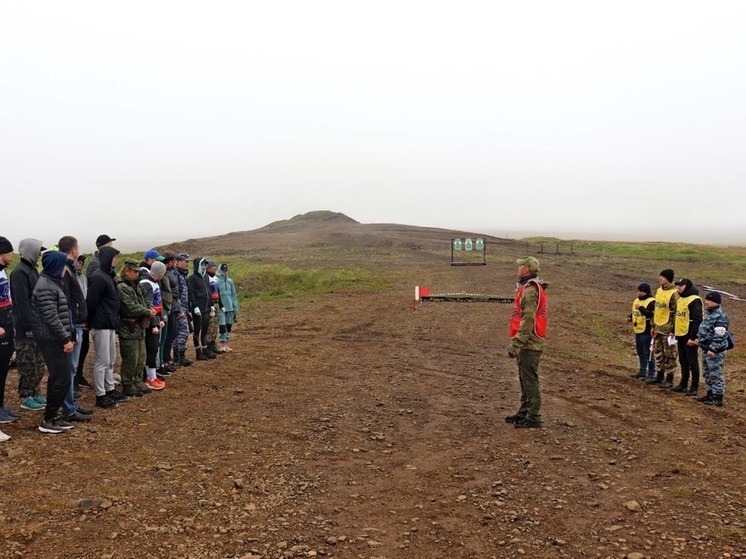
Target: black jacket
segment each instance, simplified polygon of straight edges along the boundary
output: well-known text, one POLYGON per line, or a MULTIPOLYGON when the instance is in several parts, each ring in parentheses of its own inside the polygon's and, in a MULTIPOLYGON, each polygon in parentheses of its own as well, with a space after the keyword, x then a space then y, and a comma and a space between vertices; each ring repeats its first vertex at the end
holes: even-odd
POLYGON ((88 290, 86 300, 88 315, 88 326, 92 329, 116 330, 120 322, 119 305, 120 307, 119 296, 112 270, 112 260, 120 252, 112 247, 102 247, 99 252, 100 265, 89 278, 88 290))
POLYGON ((67 272, 62 279, 63 288, 68 302, 68 306, 72 315, 75 327, 80 328, 84 327, 87 321, 87 307, 85 295, 79 282, 76 277, 75 264, 74 260, 67 259, 66 264, 67 272))
POLYGON ((210 311, 210 302, 209 281, 206 274, 201 270, 201 264, 205 259, 197 257, 194 261, 194 273, 188 277, 189 305, 189 312, 192 313, 197 306, 203 314, 210 311))
POLYGON ((39 278, 39 273, 36 267, 22 257, 18 265, 12 271, 10 277, 10 285, 14 309, 14 326, 16 333, 16 338, 21 339, 33 338, 33 328, 34 316, 32 304, 32 297, 34 288, 39 278))
POLYGON ((33 333, 35 341, 40 345, 57 345, 61 346, 75 339, 73 321, 63 289, 63 282, 60 278, 61 272, 65 265, 65 255, 56 251, 47 251, 43 257, 44 269, 33 291, 32 299, 33 315, 33 333), (48 253, 56 253, 47 259, 48 253))

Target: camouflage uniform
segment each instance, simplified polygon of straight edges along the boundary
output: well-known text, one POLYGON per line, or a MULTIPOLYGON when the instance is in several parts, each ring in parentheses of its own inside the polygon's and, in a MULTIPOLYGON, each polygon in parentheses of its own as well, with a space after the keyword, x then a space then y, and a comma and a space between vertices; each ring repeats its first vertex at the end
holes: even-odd
POLYGON ((42 353, 34 340, 30 338, 17 338, 15 341, 15 346, 17 366, 19 372, 18 387, 18 392, 21 400, 40 394, 39 390, 41 381, 44 375, 46 368, 42 353))
MULTIPOLYGON (((125 278, 123 270, 123 277, 119 280, 117 287, 120 299, 120 310, 121 322, 117 330, 119 341, 121 357, 121 374, 123 388, 126 394, 130 395, 142 388, 143 382, 143 372, 146 361, 145 332, 144 328, 148 325, 151 314, 151 308, 148 304, 139 285, 139 279, 132 281, 125 278), (148 318, 147 322, 143 319, 148 318)), ((129 266, 130 261, 126 261, 125 266, 129 266)))
POLYGON ((729 325, 729 319, 721 307, 717 306, 709 311, 700 325, 697 338, 699 345, 702 350, 702 369, 706 387, 710 395, 722 397, 725 391, 724 364, 727 342, 727 333, 718 334, 715 328, 722 327, 727 332, 729 325), (707 352, 713 352, 715 356, 708 356, 707 352))
POLYGON ((675 287, 672 283, 665 288, 658 288, 664 291, 671 289, 675 291, 669 301, 668 307, 669 311, 668 321, 664 324, 654 324, 655 335, 653 339, 655 361, 656 361, 657 376, 655 380, 662 382, 664 386, 672 386, 674 373, 678 368, 678 353, 676 344, 672 345, 668 344, 668 336, 673 334, 675 322, 677 302, 679 295, 675 287))
POLYGON ((174 294, 173 305, 173 312, 177 313, 178 317, 177 330, 174 337, 173 348, 178 352, 182 353, 186 352, 189 335, 189 324, 187 315, 189 311, 189 302, 187 278, 188 270, 176 269, 175 274, 178 284, 178 294, 174 294))

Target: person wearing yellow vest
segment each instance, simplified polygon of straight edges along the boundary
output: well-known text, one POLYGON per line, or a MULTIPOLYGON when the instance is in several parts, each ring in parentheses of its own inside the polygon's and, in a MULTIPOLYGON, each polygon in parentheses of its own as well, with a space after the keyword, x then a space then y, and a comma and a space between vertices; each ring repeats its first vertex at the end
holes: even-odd
POLYGON ((655 295, 655 306, 652 332, 657 373, 655 377, 646 381, 649 384, 659 384, 661 388, 669 388, 673 387, 674 372, 677 366, 677 344, 674 332, 674 327, 676 312, 676 306, 679 294, 673 283, 675 272, 671 269, 666 269, 660 272, 659 285, 655 295))
POLYGON ((521 402, 518 412, 505 418, 506 422, 511 423, 517 428, 536 428, 542 426, 541 411, 541 397, 538 370, 545 342, 547 322, 548 300, 545 292, 547 285, 538 277, 539 262, 534 256, 517 260, 518 270, 518 279, 509 328, 509 334, 511 341, 508 351, 508 356, 517 359, 519 377, 521 389, 521 402))
POLYGON ((652 326, 651 322, 654 312, 654 304, 655 300, 651 294, 651 286, 644 282, 638 285, 638 294, 632 304, 632 311, 627 318, 627 322, 631 323, 633 331, 635 335, 636 351, 639 361, 639 368, 637 373, 633 377, 643 380, 655 377, 655 360, 651 358, 651 344, 652 340, 651 331, 652 326))
POLYGON ((703 304, 698 291, 689 278, 681 278, 675 282, 679 295, 677 306, 674 332, 677 340, 679 362, 681 369, 681 378, 679 384, 671 390, 675 392, 685 392, 687 396, 696 396, 698 391, 700 375, 700 370, 698 356, 698 346, 689 342, 697 338, 698 330, 703 318, 703 304), (688 384, 691 378, 691 385, 688 384))

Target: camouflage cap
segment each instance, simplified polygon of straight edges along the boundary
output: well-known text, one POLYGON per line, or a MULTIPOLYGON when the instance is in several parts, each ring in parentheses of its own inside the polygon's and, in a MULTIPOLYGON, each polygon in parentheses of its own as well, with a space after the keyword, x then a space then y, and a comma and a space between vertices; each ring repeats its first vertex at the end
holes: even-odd
POLYGON ((126 259, 124 262, 124 268, 134 270, 139 272, 140 270, 140 265, 138 261, 130 259, 126 259))
POLYGON ((517 259, 516 262, 519 265, 525 265, 531 272, 535 272, 539 271, 539 261, 534 257, 531 256, 523 258, 517 259))
POLYGON ((188 253, 182 253, 184 252, 180 253, 176 256, 176 260, 185 261, 190 261, 191 259, 188 253))

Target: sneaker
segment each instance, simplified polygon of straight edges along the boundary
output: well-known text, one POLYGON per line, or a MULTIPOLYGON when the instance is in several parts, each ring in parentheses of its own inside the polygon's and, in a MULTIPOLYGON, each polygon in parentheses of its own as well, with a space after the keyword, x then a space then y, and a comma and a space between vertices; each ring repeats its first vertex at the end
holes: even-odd
POLYGON ((171 373, 166 369, 165 368, 161 368, 156 371, 156 375, 159 379, 163 379, 167 378, 171 376, 171 373))
POLYGON ((517 414, 513 415, 512 415, 505 417, 505 422, 514 424, 525 419, 525 416, 517 414))
POLYGON ((39 394, 32 397, 39 403, 44 406, 46 405, 47 401, 47 400, 43 395, 39 394))
POLYGON ((235 351, 226 343, 223 348, 225 352, 230 352, 235 351))
POLYGON ((8 414, 4 409, 5 408, 0 408, 0 424, 5 424, 14 422, 18 420, 20 418, 13 415, 8 414))
POLYGON ((145 381, 145 383, 148 387, 150 390, 157 391, 164 389, 166 386, 165 382, 157 378, 153 380, 151 380, 145 381))
POLYGON ((1 431, 0 432, 0 442, 4 442, 10 440, 11 437, 5 433, 1 431))
POLYGON ((21 409, 32 411, 41 411, 45 409, 45 405, 40 403, 35 397, 31 396, 22 400, 20 405, 21 409))
POLYGON ((659 384, 659 389, 670 389, 673 387, 673 383, 670 381, 664 381, 659 384))
POLYGON ((663 380, 656 377, 648 377, 648 378, 646 381, 647 384, 660 384, 662 381, 663 380))
POLYGON ((686 396, 691 397, 697 397, 698 395, 698 388, 696 387, 691 387, 685 394, 686 396))
POLYGON ((39 425, 38 429, 40 432, 48 434, 60 434, 65 430, 55 424, 54 420, 45 420, 39 425))
POLYGON ((116 390, 112 390, 106 393, 106 397, 107 397, 116 402, 124 402, 129 400, 129 397, 125 394, 116 390))
POLYGON ((542 422, 524 418, 514 423, 514 428, 542 428, 542 422))
POLYGON ((105 395, 103 396, 97 396, 95 405, 97 407, 106 409, 113 408, 117 406, 117 402, 105 395))
POLYGON ((0 410, 10 417, 13 417, 17 419, 20 419, 21 415, 10 409, 6 407, 0 407, 0 410))
POLYGON ((89 409, 87 409, 80 406, 76 406, 76 411, 82 414, 87 415, 93 415, 94 411, 95 410, 89 409))
POLYGON ((687 390, 687 386, 683 385, 677 385, 677 386, 672 388, 671 391, 679 393, 680 392, 686 392, 687 390))
POLYGON ((53 420, 53 424, 59 428, 63 429, 64 430, 69 430, 74 428, 74 424, 71 422, 63 418, 59 417, 53 420))
POLYGON ((87 422, 91 420, 92 416, 88 414, 84 414, 79 411, 75 411, 74 413, 63 417, 63 420, 69 422, 87 422))

